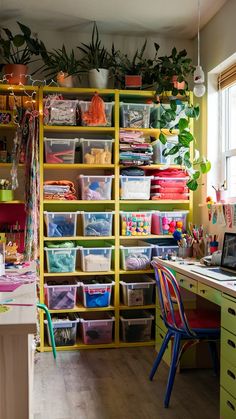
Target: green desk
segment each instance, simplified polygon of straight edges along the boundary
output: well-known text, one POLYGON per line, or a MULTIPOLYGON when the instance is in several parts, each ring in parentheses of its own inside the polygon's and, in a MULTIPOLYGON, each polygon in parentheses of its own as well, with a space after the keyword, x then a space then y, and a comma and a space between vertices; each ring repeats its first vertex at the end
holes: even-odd
POLYGON ((220 419, 236 419, 236 280, 232 281, 217 281, 192 271, 193 265, 179 263, 181 262, 164 261, 157 258, 159 263, 175 271, 176 278, 180 286, 195 294, 199 295, 205 299, 221 307, 221 331, 220 360, 220 419))

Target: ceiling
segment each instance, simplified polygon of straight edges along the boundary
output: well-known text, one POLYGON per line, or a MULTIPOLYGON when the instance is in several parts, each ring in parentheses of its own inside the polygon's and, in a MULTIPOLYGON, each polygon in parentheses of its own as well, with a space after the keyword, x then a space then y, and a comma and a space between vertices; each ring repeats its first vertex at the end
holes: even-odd
MULTIPOLYGON (((191 39, 197 34, 197 18, 198 14, 197 9, 198 0, 81 0, 39 0, 0 0, 0 26, 7 26, 12 22, 18 20, 22 23, 40 25, 41 29, 61 30, 85 32, 91 32, 92 22, 96 20, 100 33, 107 33, 125 35, 140 35, 157 34, 164 37, 169 37, 191 39)), ((228 0, 201 0, 201 27, 205 26, 226 2, 228 0)))

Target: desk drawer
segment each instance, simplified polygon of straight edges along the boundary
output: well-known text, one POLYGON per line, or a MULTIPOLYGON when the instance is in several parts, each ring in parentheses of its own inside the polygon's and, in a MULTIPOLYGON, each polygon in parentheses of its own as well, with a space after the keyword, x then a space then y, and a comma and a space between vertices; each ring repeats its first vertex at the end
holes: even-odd
POLYGON ((236 368, 222 357, 221 358, 221 363, 220 382, 221 386, 223 386, 225 390, 231 394, 235 399, 236 397, 236 368))
POLYGON ((232 333, 236 335, 236 300, 232 298, 226 298, 223 294, 222 299, 221 318, 221 326, 226 329, 232 333))
POLYGON ((198 285, 198 295, 220 306, 221 306, 222 295, 221 291, 215 289, 199 282, 198 285))
POLYGON ((220 390, 220 418, 223 419, 236 419, 236 399, 231 396, 225 389, 221 387, 220 390))
POLYGON ((193 278, 192 280, 191 278, 178 273, 176 273, 176 277, 177 281, 181 287, 182 287, 194 293, 197 293, 197 280, 196 282, 193 278))
POLYGON ((229 332, 223 328, 221 328, 221 356, 228 361, 235 367, 236 367, 236 336, 229 332))
MULTIPOLYGON (((157 326, 156 329, 156 343, 155 347, 157 352, 159 352, 165 336, 166 334, 166 332, 161 329, 157 326)), ((169 342, 162 359, 168 365, 170 365, 171 361, 172 346, 172 342, 170 340, 169 342)))

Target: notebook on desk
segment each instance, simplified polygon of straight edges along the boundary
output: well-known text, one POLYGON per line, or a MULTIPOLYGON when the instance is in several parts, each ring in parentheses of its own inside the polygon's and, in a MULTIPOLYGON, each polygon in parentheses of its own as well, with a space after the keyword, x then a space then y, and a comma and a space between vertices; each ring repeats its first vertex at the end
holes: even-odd
POLYGON ((225 233, 224 238, 221 261, 220 267, 194 267, 190 270, 193 272, 199 273, 203 275, 219 281, 234 280, 236 279, 236 233, 225 233))

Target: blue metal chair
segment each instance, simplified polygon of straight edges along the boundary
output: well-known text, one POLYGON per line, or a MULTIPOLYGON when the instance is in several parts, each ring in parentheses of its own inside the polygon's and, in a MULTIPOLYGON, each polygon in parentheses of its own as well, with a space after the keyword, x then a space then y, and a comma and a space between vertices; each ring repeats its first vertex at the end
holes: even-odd
POLYGON ((169 404, 177 367, 182 354, 189 347, 203 340, 209 342, 209 346, 211 353, 215 372, 218 372, 217 342, 220 337, 220 317, 218 312, 212 311, 184 310, 184 308, 178 283, 170 270, 157 262, 153 260, 152 264, 154 267, 159 300, 164 323, 167 329, 167 331, 159 352, 154 362, 149 378, 152 380, 162 359, 164 353, 170 340, 173 339, 173 346, 171 362, 166 390, 164 402, 164 406, 167 408, 169 404), (181 349, 181 340, 185 341, 181 349))
POLYGON ((48 324, 48 328, 50 336, 52 348, 54 358, 55 360, 57 355, 56 352, 56 348, 54 334, 52 322, 50 313, 48 309, 45 304, 37 303, 37 308, 42 309, 45 313, 47 318, 48 324))

